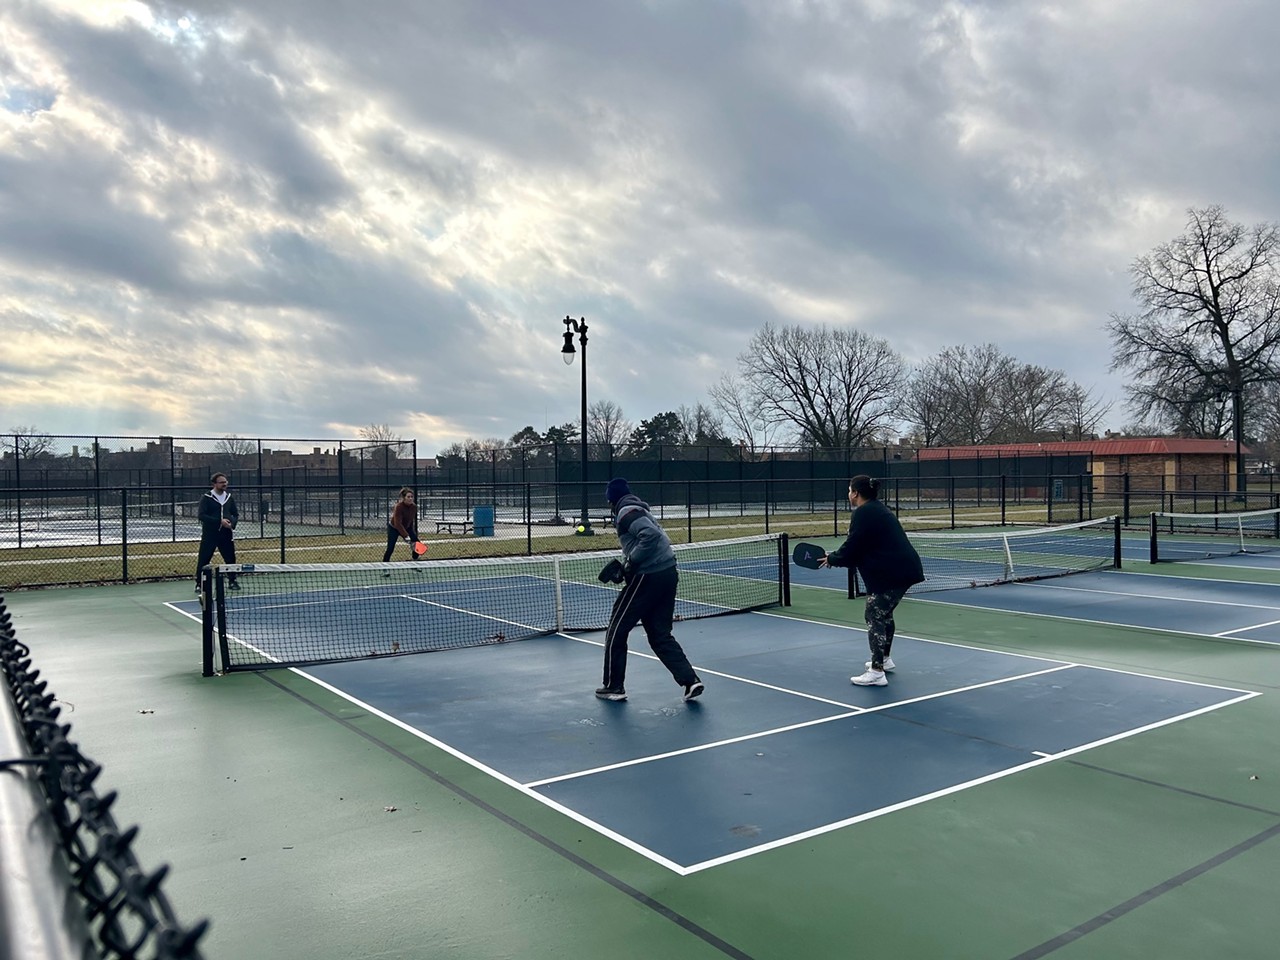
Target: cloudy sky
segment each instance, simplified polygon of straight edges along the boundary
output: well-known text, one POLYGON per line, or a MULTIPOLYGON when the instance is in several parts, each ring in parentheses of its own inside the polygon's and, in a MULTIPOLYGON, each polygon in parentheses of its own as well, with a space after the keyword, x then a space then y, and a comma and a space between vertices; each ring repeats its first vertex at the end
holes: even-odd
MULTIPOLYGON (((952 0, 200 0, 176 4, 130 0, 3 0, 0 12, 0 432, 24 425, 59 434, 350 438, 374 422, 417 440, 423 456, 464 438, 502 437, 578 419, 580 373, 558 357, 566 313, 589 321, 589 400, 612 399, 632 421, 701 401, 763 323, 851 326, 885 338, 912 363, 952 345, 994 343, 1019 360, 1060 369, 1102 398, 1120 398, 1104 327, 1108 313, 1132 309, 1127 270, 1134 257, 1183 232, 1188 207, 1221 204, 1243 224, 1280 219, 1279 5, 1270 0, 952 0)), ((1103 427, 1132 422, 1119 402, 1103 427)))

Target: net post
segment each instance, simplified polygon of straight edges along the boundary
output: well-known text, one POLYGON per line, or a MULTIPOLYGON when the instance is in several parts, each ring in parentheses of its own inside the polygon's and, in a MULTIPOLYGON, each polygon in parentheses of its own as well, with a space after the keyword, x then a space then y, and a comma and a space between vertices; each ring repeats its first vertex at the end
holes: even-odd
POLYGON ((1120 519, 1118 515, 1112 518, 1113 522, 1114 550, 1114 568, 1119 569, 1122 567, 1122 547, 1120 519))
POLYGON ((531 502, 531 484, 527 482, 524 485, 524 506, 526 533, 526 551, 527 555, 532 555, 533 551, 532 542, 532 525, 531 502))
POLYGON ((1149 517, 1149 562, 1154 564, 1159 562, 1157 533, 1158 525, 1158 513, 1152 512, 1149 517))
POLYGON ((555 609, 555 624, 557 632, 565 632, 563 591, 562 587, 561 562, 560 558, 556 557, 553 563, 555 609))
POLYGON ((779 584, 779 600, 782 606, 791 606, 789 548, 789 535, 784 531, 780 536, 778 542, 779 584))
POLYGON ((198 573, 202 611, 202 676, 207 677, 214 676, 214 613, 212 599, 211 576, 208 566, 198 573))
POLYGON ((230 667, 227 632, 225 594, 225 579, 220 567, 215 570, 210 570, 210 575, 213 579, 213 596, 217 620, 219 653, 224 671, 230 667))

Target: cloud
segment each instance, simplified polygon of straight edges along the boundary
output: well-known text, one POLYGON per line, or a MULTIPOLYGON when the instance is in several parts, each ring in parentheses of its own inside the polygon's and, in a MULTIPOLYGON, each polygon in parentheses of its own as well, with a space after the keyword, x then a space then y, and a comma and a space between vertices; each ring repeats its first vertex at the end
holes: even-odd
POLYGON ((0 317, 14 337, 0 368, 0 402, 13 420, 52 432, 324 437, 386 422, 430 453, 454 441, 576 420, 579 379, 557 359, 564 314, 590 319, 590 399, 613 399, 633 421, 701 400, 763 322, 853 325, 882 336, 914 363, 951 344, 995 342, 1017 359, 1061 369, 1083 385, 1117 396, 1103 322, 1129 306, 1128 262, 1182 231, 1187 207, 1219 202, 1244 223, 1275 218, 1277 118, 1269 100, 1280 70, 1264 42, 1280 11, 1244 2, 1211 9, 1155 3, 914 3, 747 0, 722 3, 457 0, 324 6, 296 1, 74 4, 17 0, 0 13, 0 317))

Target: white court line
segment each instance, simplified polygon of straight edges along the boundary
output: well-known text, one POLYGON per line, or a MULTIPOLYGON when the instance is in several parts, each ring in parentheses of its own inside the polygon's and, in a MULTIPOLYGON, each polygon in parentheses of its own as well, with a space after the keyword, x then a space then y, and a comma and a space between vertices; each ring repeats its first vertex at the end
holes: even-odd
MULTIPOLYGON (((524 784, 530 787, 536 787, 608 771, 642 764, 671 757, 689 754, 725 745, 772 736, 798 729, 856 716, 880 712, 885 710, 1032 677, 1080 666, 1076 664, 1063 663, 1058 666, 1036 672, 992 680, 867 708, 859 708, 850 704, 847 713, 811 720, 719 741, 714 741, 660 754, 651 755, 621 762, 573 772, 524 784)), ((808 696, 798 692, 775 687, 771 689, 803 697, 808 696)), ((753 683, 749 679, 723 674, 718 675, 742 682, 753 683)))
MULTIPOLYGON (((1071 623, 1110 627, 1201 638, 1217 638, 1228 639, 1232 641, 1276 647, 1276 642, 1243 637, 1226 637, 1168 627, 1151 626, 1143 624, 1129 623, 1113 620, 1105 620, 1001 607, 993 607, 925 597, 909 598, 915 601, 988 612, 1004 613, 1056 620, 1071 623)), ((1012 584, 1021 587, 1035 587, 1043 585, 1032 583, 1012 584)), ((966 646, 962 644, 954 644, 958 646, 966 646)))
POLYGON ((857 823, 862 822, 1008 776, 1145 732, 1260 696, 1258 692, 1244 692, 1242 696, 1114 735, 1053 754, 1037 751, 1031 751, 1038 759, 924 795, 828 824, 717 858, 693 864, 680 870, 681 875, 688 875, 817 836, 857 823))
MULTIPOLYGON (((1197 576, 1188 576, 1170 573, 1149 572, 1127 568, 1120 571, 1110 572, 1107 576, 1114 576, 1156 579, 1163 579, 1171 583, 1188 582, 1207 585, 1229 584, 1275 589, 1280 590, 1280 584, 1271 581, 1197 576)), ((1251 568, 1239 566, 1232 569, 1246 570, 1251 568)), ((1216 567, 1212 564, 1201 564, 1205 566, 1216 567)))
POLYGON ((291 672, 312 682, 336 695, 466 763, 506 785, 658 864, 678 874, 684 874, 685 868, 607 827, 585 817, 576 811, 534 791, 486 764, 415 727, 312 675, 300 668, 289 668, 291 672))
POLYGON ((1136 593, 1128 591, 1094 589, 1086 587, 1076 587, 1058 584, 1036 583, 1018 583, 1014 586, 1033 586, 1045 589, 1089 594, 1190 603, 1267 610, 1280 610, 1280 605, 1273 606, 1268 604, 1246 603, 1222 600, 1194 598, 1147 593, 1136 593))
POLYGON ((1256 624, 1214 634, 1212 636, 1221 638, 1230 636, 1233 634, 1249 630, 1259 629, 1280 624, 1280 619, 1256 624))

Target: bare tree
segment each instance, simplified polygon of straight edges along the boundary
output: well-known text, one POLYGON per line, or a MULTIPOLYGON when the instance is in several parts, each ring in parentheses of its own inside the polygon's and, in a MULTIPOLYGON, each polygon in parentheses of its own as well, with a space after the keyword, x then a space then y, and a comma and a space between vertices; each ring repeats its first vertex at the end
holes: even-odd
POLYGON ((1250 422, 1253 427, 1249 438, 1251 450, 1263 460, 1266 468, 1274 473, 1280 460, 1280 381, 1262 385, 1251 390, 1248 397, 1250 410, 1254 415, 1250 422))
POLYGON ((925 446, 1028 442, 1085 437, 1111 408, 1059 370, 1019 362, 991 344, 975 347, 964 345, 948 347, 916 369, 904 393, 901 415, 925 446))
POLYGON ((1002 385, 1009 381, 1016 363, 991 344, 977 347, 957 346, 946 348, 917 369, 913 377, 918 391, 932 390, 934 407, 937 420, 934 443, 940 445, 970 445, 998 441, 1004 434, 1008 418, 1002 402, 1006 391, 1002 385), (921 379, 930 386, 920 386, 921 379))
POLYGON ((1102 420, 1110 411, 1113 404, 1095 397, 1092 392, 1077 384, 1071 384, 1063 398, 1060 423, 1063 439, 1074 440, 1088 439, 1096 436, 1098 427, 1102 420))
POLYGON ((682 432, 682 442, 691 445, 700 445, 711 444, 722 445, 729 442, 724 433, 724 426, 719 416, 706 404, 699 402, 691 408, 682 404, 676 412, 679 419, 682 432))
POLYGON ((735 439, 749 450, 752 456, 772 443, 777 429, 777 424, 771 423, 766 419, 760 405, 740 378, 726 374, 708 390, 713 407, 728 423, 729 429, 736 433, 735 439))
POLYGON ((622 408, 611 400, 600 400, 591 404, 588 409, 587 435, 588 443, 598 448, 597 458, 602 458, 605 448, 613 446, 615 455, 622 455, 623 445, 634 429, 634 425, 624 417, 622 408))
POLYGON ((926 447, 940 445, 944 442, 951 416, 949 407, 950 393, 943 381, 935 377, 929 364, 925 364, 912 374, 904 389, 899 413, 904 422, 910 425, 916 440, 926 447))
POLYGON ((33 426, 17 426, 10 428, 10 432, 13 436, 17 455, 19 459, 34 459, 50 451, 54 445, 53 437, 33 426))
POLYGON ((401 436, 392 430, 388 424, 371 424, 359 429, 358 434, 360 438, 370 442, 384 444, 401 442, 401 436))
POLYGON ((1063 409, 1070 383, 1064 372, 1036 365, 1012 362, 1007 365, 1004 379, 999 385, 999 400, 1003 413, 998 439, 1007 442, 1031 442, 1060 438, 1063 409))
MULTIPOLYGON (((1245 437, 1245 395, 1252 388, 1278 380, 1277 351, 1280 347, 1280 286, 1276 273, 1280 226, 1266 222, 1248 229, 1229 220, 1221 206, 1188 210, 1187 232, 1136 259, 1129 270, 1134 280, 1133 295, 1142 311, 1133 315, 1112 314, 1108 325, 1114 350, 1112 370, 1130 369, 1134 380, 1126 389, 1130 409, 1140 417, 1154 416, 1189 426, 1205 423, 1206 405, 1230 400, 1230 428, 1239 450, 1245 437)), ((1243 490, 1246 483, 1242 456, 1237 458, 1237 490, 1243 490)))
POLYGON ((251 455, 257 452, 257 445, 255 441, 230 434, 216 441, 214 445, 214 452, 230 456, 244 456, 251 455))
POLYGON ((791 425, 802 442, 847 452, 874 441, 886 431, 894 419, 894 403, 905 382, 906 364, 885 340, 855 329, 805 328, 798 325, 779 329, 769 323, 752 338, 745 352, 738 357, 739 371, 751 404, 758 406, 766 423, 791 425))

